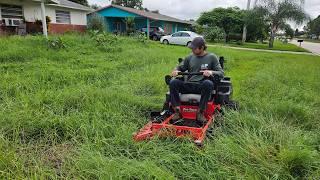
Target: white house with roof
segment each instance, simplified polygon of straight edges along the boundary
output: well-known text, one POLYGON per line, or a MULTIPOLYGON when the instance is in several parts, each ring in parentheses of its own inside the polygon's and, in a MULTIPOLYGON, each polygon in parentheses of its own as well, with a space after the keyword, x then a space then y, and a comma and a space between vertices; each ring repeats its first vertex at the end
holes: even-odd
MULTIPOLYGON (((93 11, 91 8, 66 0, 0 0, 0 30, 4 31, 8 30, 11 31, 15 29, 25 20, 27 30, 33 26, 35 22, 40 21, 46 24, 45 20, 47 15, 51 21, 48 27, 49 33, 62 33, 68 31, 85 31, 87 24, 87 14, 93 11)), ((47 27, 43 27, 44 32, 47 27)))

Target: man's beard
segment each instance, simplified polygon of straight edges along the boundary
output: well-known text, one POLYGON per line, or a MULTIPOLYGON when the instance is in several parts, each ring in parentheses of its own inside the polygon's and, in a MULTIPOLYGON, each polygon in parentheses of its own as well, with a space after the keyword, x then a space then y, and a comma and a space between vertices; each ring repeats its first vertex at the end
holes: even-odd
POLYGON ((198 52, 200 53, 194 53, 194 55, 198 56, 202 54, 202 52, 198 52))

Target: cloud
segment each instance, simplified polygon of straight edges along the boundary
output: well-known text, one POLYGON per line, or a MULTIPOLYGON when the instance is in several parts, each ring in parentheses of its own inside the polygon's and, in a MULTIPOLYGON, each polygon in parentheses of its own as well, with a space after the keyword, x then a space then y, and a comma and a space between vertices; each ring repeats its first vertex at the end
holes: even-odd
POLYGON ((144 0, 144 4, 147 8, 152 9, 159 9, 162 14, 168 14, 168 15, 182 19, 196 19, 200 16, 201 12, 208 11, 214 8, 219 7, 227 7, 238 6, 241 8, 245 8, 241 6, 243 1, 244 2, 247 0, 237 0, 239 1, 231 0, 167 0, 165 4, 161 1, 156 0, 144 0))
MULTIPOLYGON (((181 19, 196 19, 200 16, 201 12, 208 11, 214 8, 219 7, 232 7, 237 6, 242 9, 246 8, 247 0, 143 0, 143 6, 151 10, 159 10, 161 14, 167 15, 181 19)), ((305 9, 308 14, 313 18, 317 17, 320 13, 320 0, 305 0, 305 9)), ((97 4, 103 6, 110 4, 110 1, 106 0, 87 0, 91 4, 97 4)), ((254 0, 251 0, 252 4, 254 0)))
POLYGON ((107 0, 88 0, 88 3, 91 4, 96 4, 101 6, 105 6, 111 3, 107 0))

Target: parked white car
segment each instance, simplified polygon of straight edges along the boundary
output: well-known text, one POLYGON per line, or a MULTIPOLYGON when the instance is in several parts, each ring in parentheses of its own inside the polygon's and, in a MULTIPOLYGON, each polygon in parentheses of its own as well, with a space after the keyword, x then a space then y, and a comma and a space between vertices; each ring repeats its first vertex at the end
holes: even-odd
POLYGON ((198 37, 202 37, 202 36, 196 33, 189 31, 178 31, 180 32, 173 33, 173 34, 161 37, 160 42, 164 44, 172 44, 183 45, 188 46, 190 42, 191 43, 194 38, 198 37))

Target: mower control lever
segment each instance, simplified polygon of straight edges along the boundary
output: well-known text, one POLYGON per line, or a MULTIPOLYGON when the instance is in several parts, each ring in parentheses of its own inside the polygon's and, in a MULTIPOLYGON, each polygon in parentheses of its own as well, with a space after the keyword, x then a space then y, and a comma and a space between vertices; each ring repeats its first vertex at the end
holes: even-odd
MULTIPOLYGON (((203 72, 179 72, 178 75, 187 76, 199 75, 203 75, 203 72)), ((221 78, 217 75, 214 74, 208 77, 204 77, 213 81, 219 81, 221 78)))
POLYGON ((203 75, 203 72, 190 72, 192 73, 188 72, 179 72, 178 75, 203 75))
MULTIPOLYGON (((179 72, 178 75, 185 76, 201 75, 203 75, 203 72, 179 72)), ((219 81, 220 79, 221 78, 217 75, 213 75, 209 77, 205 77, 213 81, 219 81)), ((173 77, 171 75, 167 75, 166 77, 165 75, 165 81, 167 85, 169 85, 171 80, 173 77)))

